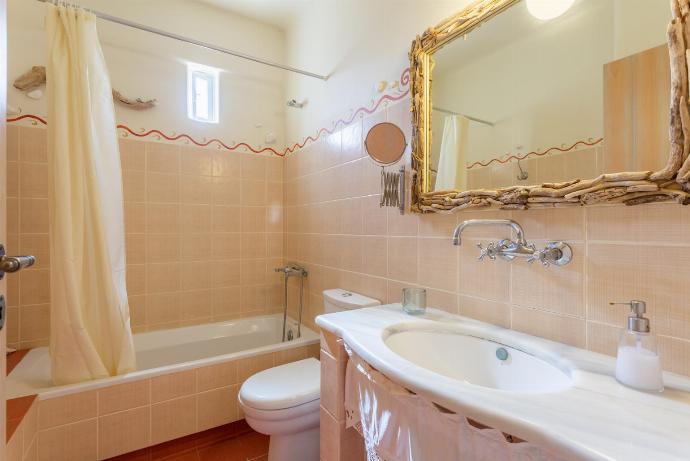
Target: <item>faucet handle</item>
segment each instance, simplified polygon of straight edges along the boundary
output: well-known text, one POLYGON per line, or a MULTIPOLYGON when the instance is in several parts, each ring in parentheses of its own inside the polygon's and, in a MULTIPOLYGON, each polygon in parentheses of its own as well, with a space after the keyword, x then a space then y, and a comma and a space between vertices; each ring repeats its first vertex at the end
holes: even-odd
POLYGON ((478 242, 477 246, 480 251, 480 255, 478 258, 479 261, 483 261, 484 258, 488 256, 492 260, 496 259, 496 248, 493 242, 490 242, 485 249, 482 244, 478 242))
MULTIPOLYGON (((573 255, 571 247, 567 243, 561 242, 550 242, 541 250, 534 251, 528 259, 528 262, 540 261, 545 268, 552 264, 556 266, 563 266, 569 263, 572 259, 573 255)), ((534 244, 529 246, 534 250, 534 244)))
POLYGON ((547 257, 547 251, 548 250, 545 249, 541 250, 535 250, 532 254, 527 260, 527 262, 531 264, 535 261, 540 261, 541 263, 544 267, 549 267, 550 263, 547 257))

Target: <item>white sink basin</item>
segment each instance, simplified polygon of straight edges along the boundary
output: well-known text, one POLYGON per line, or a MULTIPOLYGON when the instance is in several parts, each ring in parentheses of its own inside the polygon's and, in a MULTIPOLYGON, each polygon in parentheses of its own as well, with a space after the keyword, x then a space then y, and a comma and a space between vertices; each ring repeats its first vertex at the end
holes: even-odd
POLYGON ((479 386, 508 391, 539 393, 554 392, 562 390, 572 385, 570 376, 554 365, 532 355, 499 343, 459 333, 454 331, 400 330, 393 329, 384 340, 388 348, 403 358, 423 368, 447 377, 479 386))

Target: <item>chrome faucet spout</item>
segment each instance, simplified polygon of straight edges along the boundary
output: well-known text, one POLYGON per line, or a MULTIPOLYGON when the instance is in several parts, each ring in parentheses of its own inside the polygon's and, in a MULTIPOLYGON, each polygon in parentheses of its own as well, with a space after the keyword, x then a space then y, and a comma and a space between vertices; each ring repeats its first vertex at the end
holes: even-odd
POLYGON ((462 242, 461 239, 461 235, 464 230, 469 227, 480 226, 494 226, 498 225, 503 226, 509 226, 515 232, 518 244, 526 246, 527 244, 522 227, 515 221, 506 219, 473 219, 464 221, 456 227, 453 233, 453 245, 460 246, 462 242))

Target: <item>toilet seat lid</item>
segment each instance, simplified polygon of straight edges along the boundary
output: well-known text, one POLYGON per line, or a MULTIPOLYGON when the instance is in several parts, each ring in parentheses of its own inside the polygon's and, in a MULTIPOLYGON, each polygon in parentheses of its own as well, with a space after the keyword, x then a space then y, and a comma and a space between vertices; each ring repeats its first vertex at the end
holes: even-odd
POLYGON ((320 362, 313 357, 279 366, 259 372, 246 380, 240 389, 240 398, 245 405, 260 410, 278 410, 294 407, 320 399, 320 362))

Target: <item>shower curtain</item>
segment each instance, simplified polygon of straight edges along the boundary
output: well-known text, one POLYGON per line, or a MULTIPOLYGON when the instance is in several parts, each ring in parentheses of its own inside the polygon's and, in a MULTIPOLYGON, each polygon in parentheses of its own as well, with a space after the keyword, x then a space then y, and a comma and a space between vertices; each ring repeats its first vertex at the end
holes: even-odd
POLYGON ((53 381, 58 385, 122 374, 136 369, 125 281, 125 258, 122 177, 110 82, 98 37, 95 16, 78 7, 49 5, 46 18, 49 174, 50 199, 49 205, 51 263, 51 324, 50 347, 53 381))
POLYGON ((465 166, 467 157, 469 120, 461 115, 450 115, 445 117, 435 186, 435 190, 439 190, 456 189, 463 190, 467 188, 467 171, 465 166))

